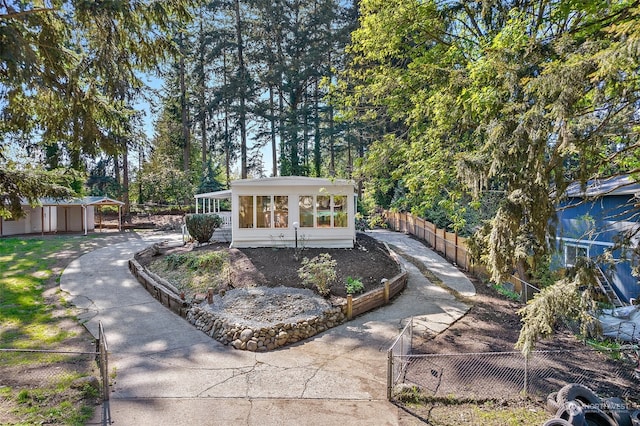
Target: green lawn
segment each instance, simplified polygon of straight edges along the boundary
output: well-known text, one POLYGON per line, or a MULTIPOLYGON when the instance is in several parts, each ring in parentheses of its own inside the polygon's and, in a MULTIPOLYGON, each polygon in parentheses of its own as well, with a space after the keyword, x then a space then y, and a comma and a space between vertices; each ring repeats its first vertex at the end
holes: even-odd
POLYGON ((53 274, 53 268, 61 263, 60 255, 66 251, 76 251, 88 237, 46 237, 44 238, 6 238, 0 240, 0 348, 25 348, 48 349, 69 336, 64 330, 52 327, 51 307, 44 303, 43 292, 53 274))
MULTIPOLYGON (((94 244, 100 236, 96 234, 87 236, 57 236, 6 238, 0 239, 0 349, 35 349, 58 350, 79 334, 60 325, 62 321, 68 321, 72 314, 65 312, 64 301, 56 289, 60 274, 69 261, 81 254, 94 244), (53 295, 55 304, 47 303, 46 291, 53 295)), ((94 373, 95 363, 92 356, 83 355, 0 352, 0 424, 35 424, 46 423, 83 425, 93 414, 96 395, 89 389, 72 389, 71 380, 94 373)))

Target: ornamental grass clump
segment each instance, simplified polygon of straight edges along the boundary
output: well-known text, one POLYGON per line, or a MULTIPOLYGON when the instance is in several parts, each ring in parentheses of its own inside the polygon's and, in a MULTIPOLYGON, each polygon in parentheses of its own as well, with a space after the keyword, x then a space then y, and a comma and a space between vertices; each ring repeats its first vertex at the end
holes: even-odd
POLYGON ((298 275, 303 281, 304 285, 315 286, 319 294, 326 297, 330 294, 330 283, 335 280, 337 275, 336 270, 337 262, 327 253, 323 253, 309 260, 309 259, 305 257, 302 262, 302 267, 298 269, 298 275))
POLYGON ((219 228, 222 223, 222 220, 220 216, 213 214, 190 214, 185 217, 186 226, 189 233, 198 243, 205 243, 209 241, 213 235, 215 229, 219 228))

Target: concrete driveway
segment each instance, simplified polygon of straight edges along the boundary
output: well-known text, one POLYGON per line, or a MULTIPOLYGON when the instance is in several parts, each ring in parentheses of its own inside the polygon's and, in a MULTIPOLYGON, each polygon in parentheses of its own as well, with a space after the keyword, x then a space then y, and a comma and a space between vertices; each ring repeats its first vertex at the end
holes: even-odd
MULTIPOLYGON (((408 287, 391 305, 378 309, 295 345, 265 353, 239 351, 213 340, 155 301, 128 271, 127 261, 136 252, 159 240, 180 239, 177 235, 143 235, 141 240, 135 240, 94 251, 73 261, 62 274, 60 288, 69 294, 72 303, 83 310, 80 319, 95 337, 99 320, 103 324, 109 346, 109 366, 115 375, 110 404, 112 422, 118 425, 212 425, 233 423, 247 425, 391 425, 420 423, 386 400, 387 349, 411 316, 419 327, 437 332, 443 330, 467 311, 468 307, 441 288, 430 283, 414 265, 402 260, 409 274, 408 287)), ((469 296, 474 286, 455 268, 434 253, 422 260, 432 269, 440 269, 447 282, 469 296)), ((425 255, 428 249, 403 234, 381 231, 370 234, 394 245, 407 255, 425 255)), ((101 422, 98 411, 93 423, 101 422)))

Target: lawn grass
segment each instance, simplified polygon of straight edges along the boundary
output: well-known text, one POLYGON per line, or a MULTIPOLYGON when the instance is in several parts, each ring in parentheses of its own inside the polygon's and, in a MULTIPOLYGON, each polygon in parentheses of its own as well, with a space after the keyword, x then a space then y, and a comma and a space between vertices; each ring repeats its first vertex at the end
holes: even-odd
MULTIPOLYGON (((59 326, 61 320, 68 320, 70 316, 60 314, 61 307, 48 304, 44 293, 49 289, 54 292, 62 269, 74 257, 86 250, 99 235, 83 236, 56 236, 4 238, 0 239, 0 349, 38 349, 55 350, 61 348, 78 333, 59 326)), ((95 408, 96 394, 87 394, 86 390, 71 388, 72 379, 90 374, 96 365, 91 359, 79 361, 68 354, 17 352, 0 352, 0 417, 0 424, 34 424, 47 423, 81 425, 91 418, 95 408)))
POLYGON ((500 401, 494 400, 479 401, 459 400, 455 398, 430 398, 421 394, 417 391, 413 394, 405 394, 401 396, 399 403, 405 410, 416 418, 421 419, 427 424, 437 426, 475 425, 492 426, 539 425, 554 416, 546 411, 537 401, 523 397, 500 401))
POLYGON ((80 237, 61 237, 31 238, 5 238, 0 240, 0 348, 14 348, 49 349, 56 344, 71 336, 65 330, 52 327, 51 307, 44 303, 43 292, 48 281, 52 278, 53 272, 52 268, 59 260, 59 254, 82 244, 84 240, 80 237))

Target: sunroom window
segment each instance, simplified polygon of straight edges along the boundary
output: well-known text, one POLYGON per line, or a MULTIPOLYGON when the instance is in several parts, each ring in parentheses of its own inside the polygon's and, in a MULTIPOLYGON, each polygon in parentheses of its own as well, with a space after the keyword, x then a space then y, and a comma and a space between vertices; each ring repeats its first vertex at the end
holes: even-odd
POLYGON ((274 228, 286 228, 289 226, 288 221, 288 196, 274 196, 274 228))
POLYGON ((300 227, 314 227, 314 207, 313 196, 308 195, 304 196, 299 196, 299 221, 300 227))
POLYGON ((348 226, 347 217, 347 196, 333 196, 333 209, 334 227, 339 228, 344 228, 348 226))
POLYGON ((288 196, 273 196, 269 195, 265 196, 262 195, 258 196, 239 196, 239 228, 286 228, 289 226, 288 219, 288 196))
POLYGON ((326 228, 331 227, 331 196, 322 195, 317 196, 317 201, 316 205, 317 207, 316 211, 317 225, 318 228, 326 228))
POLYGON ((239 228, 254 228, 254 196, 239 196, 239 228))
POLYGON ((272 211, 271 204, 271 196, 257 196, 257 228, 271 228, 271 215, 272 211))
POLYGON ((299 219, 300 227, 333 228, 348 228, 347 205, 347 197, 340 195, 330 196, 332 195, 318 195, 316 196, 307 195, 299 197, 299 219))

